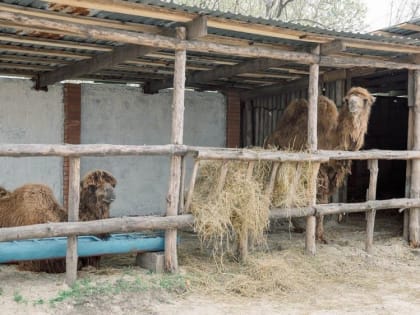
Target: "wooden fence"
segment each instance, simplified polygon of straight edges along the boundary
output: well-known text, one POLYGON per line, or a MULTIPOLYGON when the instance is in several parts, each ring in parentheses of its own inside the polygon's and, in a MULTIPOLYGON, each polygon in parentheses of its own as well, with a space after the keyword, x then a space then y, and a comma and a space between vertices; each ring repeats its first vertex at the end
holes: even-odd
MULTIPOLYGON (((194 220, 193 216, 189 214, 178 215, 178 211, 169 216, 161 217, 150 216, 138 217, 124 217, 85 222, 77 222, 78 218, 80 167, 80 157, 84 156, 165 155, 177 156, 182 159, 188 154, 194 155, 196 161, 205 160, 239 160, 251 162, 265 160, 279 162, 294 161, 324 163, 333 160, 354 159, 369 160, 371 175, 369 190, 369 200, 363 203, 345 204, 334 203, 321 205, 313 203, 306 208, 294 209, 272 209, 270 218, 306 217, 310 218, 321 215, 334 214, 346 212, 368 212, 366 248, 370 253, 372 246, 375 211, 385 209, 397 208, 404 209, 420 207, 420 198, 404 198, 375 201, 376 181, 378 174, 377 159, 392 159, 413 160, 420 159, 420 151, 395 151, 375 150, 351 152, 345 151, 316 151, 312 153, 293 153, 278 151, 254 151, 246 149, 231 149, 196 147, 177 144, 144 146, 126 145, 39 145, 1 144, 0 149, 0 156, 22 157, 27 156, 53 156, 70 157, 70 177, 69 202, 69 222, 50 223, 27 226, 0 228, 0 241, 5 241, 44 237, 65 236, 69 237, 67 254, 66 281, 71 284, 75 281, 77 273, 77 246, 76 237, 80 235, 119 232, 133 232, 158 229, 173 230, 193 224, 194 220)), ((410 224, 410 234, 417 235, 419 231, 419 225, 417 221, 410 224)), ((311 234, 307 229, 307 237, 314 237, 314 228, 311 234)), ((192 193, 194 183, 192 178, 189 190, 192 193)), ((184 191, 183 183, 186 181, 182 179, 180 190, 184 191)), ((197 162, 192 177, 197 173, 197 162)), ((188 204, 190 196, 186 196, 188 204)))

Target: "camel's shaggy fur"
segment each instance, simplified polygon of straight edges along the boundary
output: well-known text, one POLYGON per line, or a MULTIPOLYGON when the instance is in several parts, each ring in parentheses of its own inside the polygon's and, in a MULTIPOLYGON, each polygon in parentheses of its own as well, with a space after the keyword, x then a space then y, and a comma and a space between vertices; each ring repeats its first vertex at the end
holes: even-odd
MULTIPOLYGON (((63 222, 68 220, 67 212, 62 208, 55 198, 51 189, 47 186, 39 184, 27 184, 11 192, 4 189, 0 189, 0 196, 3 195, 0 199, 0 227, 7 227, 28 225, 52 222, 63 222)), ((81 180, 79 216, 81 221, 100 219, 109 217, 109 210, 111 202, 116 198, 113 190, 116 184, 116 180, 110 173, 101 170, 97 170, 89 173, 81 180)), ((53 260, 31 261, 19 263, 19 267, 24 270, 49 272, 56 273, 65 271, 65 259, 55 259, 53 260)), ((91 263, 90 257, 81 259, 80 267, 91 263)), ((99 266, 99 259, 95 257, 91 260, 95 266, 99 266)))
MULTIPOLYGON (((339 112, 333 101, 321 95, 318 100, 318 148, 328 150, 346 150, 355 151, 361 149, 364 143, 364 138, 367 131, 370 112, 375 99, 366 89, 359 87, 353 87, 348 92, 344 98, 344 103, 339 112)), ((283 149, 301 150, 306 148, 307 138, 308 101, 302 99, 291 102, 285 110, 278 123, 277 128, 267 139, 264 146, 273 146, 283 149)), ((351 171, 351 161, 333 161, 329 163, 321 165, 318 176, 317 196, 320 203, 327 203, 330 196, 342 185, 345 178, 351 171)), ((317 234, 317 239, 323 239, 323 219, 321 216, 318 221, 317 234)))

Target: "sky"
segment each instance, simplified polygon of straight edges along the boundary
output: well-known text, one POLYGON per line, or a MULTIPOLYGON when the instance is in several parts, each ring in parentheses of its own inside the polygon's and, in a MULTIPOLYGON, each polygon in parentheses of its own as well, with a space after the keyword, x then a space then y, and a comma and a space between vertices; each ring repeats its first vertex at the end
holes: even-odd
POLYGON ((369 25, 367 31, 371 31, 380 29, 389 26, 389 16, 390 0, 361 0, 366 4, 368 8, 366 22, 369 25))

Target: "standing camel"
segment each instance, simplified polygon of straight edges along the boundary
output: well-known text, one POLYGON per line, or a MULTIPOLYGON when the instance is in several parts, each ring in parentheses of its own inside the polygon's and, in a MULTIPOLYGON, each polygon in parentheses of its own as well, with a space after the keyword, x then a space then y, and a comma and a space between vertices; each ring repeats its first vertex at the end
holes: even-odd
MULTIPOLYGON (((359 87, 354 87, 349 90, 344 98, 344 103, 339 112, 333 101, 324 96, 320 96, 318 100, 318 149, 329 150, 343 150, 356 151, 362 148, 367 131, 370 112, 375 99, 366 89, 359 87)), ((287 107, 278 122, 276 130, 265 140, 265 147, 274 146, 280 149, 303 150, 307 148, 307 136, 308 102, 302 98, 291 102, 287 107)), ((342 185, 347 174, 351 173, 351 161, 332 161, 321 165, 318 175, 317 188, 317 198, 319 203, 328 203, 329 197, 342 185)), ((325 242, 324 238, 323 215, 317 218, 317 228, 316 233, 317 239, 325 242)))

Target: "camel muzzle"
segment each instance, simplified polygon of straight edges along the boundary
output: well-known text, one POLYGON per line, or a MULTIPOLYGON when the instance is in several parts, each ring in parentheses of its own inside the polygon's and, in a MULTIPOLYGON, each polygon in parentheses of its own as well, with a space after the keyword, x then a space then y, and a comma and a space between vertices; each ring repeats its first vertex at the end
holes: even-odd
POLYGON ((102 200, 106 203, 109 204, 116 200, 116 196, 113 187, 110 186, 105 189, 105 194, 102 200))

